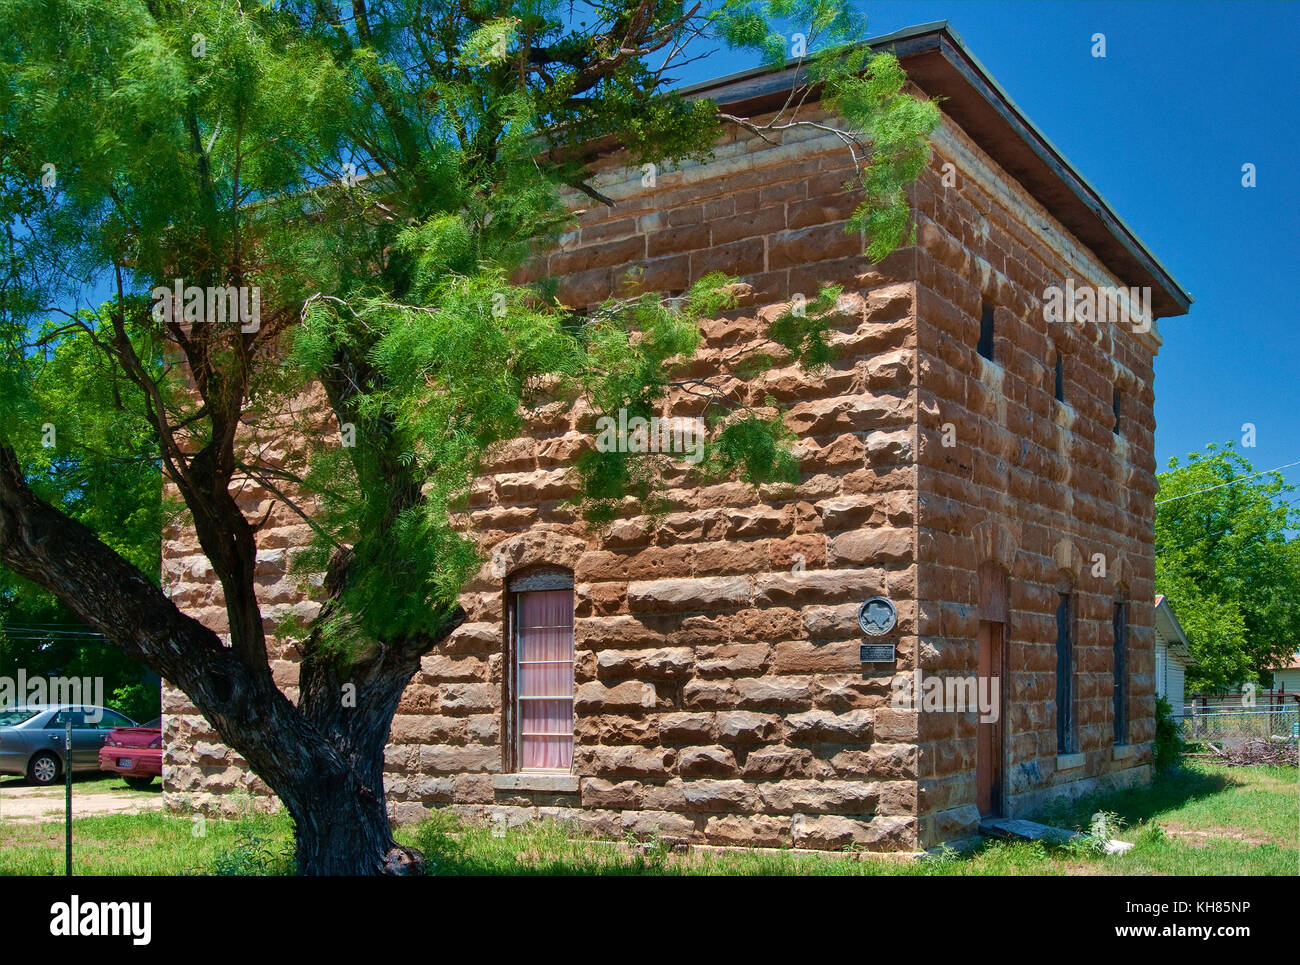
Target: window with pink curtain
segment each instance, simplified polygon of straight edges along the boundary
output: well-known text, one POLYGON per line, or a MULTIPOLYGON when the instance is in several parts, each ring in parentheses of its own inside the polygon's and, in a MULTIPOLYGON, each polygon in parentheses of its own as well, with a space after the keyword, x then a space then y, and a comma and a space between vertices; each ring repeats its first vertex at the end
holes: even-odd
POLYGON ((570 770, 573 753, 573 655, 574 633, 572 589, 523 592, 516 596, 517 673, 516 683, 520 770, 570 770))

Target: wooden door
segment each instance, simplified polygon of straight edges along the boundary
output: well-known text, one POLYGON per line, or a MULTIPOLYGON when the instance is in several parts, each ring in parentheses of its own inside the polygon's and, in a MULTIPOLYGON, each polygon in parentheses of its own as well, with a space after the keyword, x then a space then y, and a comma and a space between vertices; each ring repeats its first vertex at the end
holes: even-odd
POLYGON ((977 805, 981 816, 1000 815, 1003 789, 1003 750, 1002 727, 1004 699, 1002 683, 1005 623, 980 620, 978 634, 978 657, 979 693, 994 695, 994 720, 985 722, 977 718, 977 805))

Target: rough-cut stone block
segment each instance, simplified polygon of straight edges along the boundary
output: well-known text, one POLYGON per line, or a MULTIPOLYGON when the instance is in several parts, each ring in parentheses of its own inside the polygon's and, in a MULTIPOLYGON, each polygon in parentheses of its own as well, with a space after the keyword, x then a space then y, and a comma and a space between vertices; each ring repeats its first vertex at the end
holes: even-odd
POLYGON ((649 582, 632 582, 628 588, 628 602, 632 611, 669 612, 680 613, 722 608, 737 608, 748 603, 751 591, 749 581, 738 577, 710 577, 708 578, 665 580, 649 582))
POLYGON ((616 784, 597 778, 587 778, 581 782, 581 800, 584 807, 620 809, 636 809, 641 807, 644 796, 642 783, 635 781, 623 781, 616 784))
POLYGON ((575 696, 575 709, 579 712, 609 710, 648 709, 656 706, 656 692, 654 686, 643 681, 629 680, 611 687, 597 682, 586 683, 579 687, 575 696))
POLYGON ((779 730, 779 717, 772 714, 760 714, 743 711, 718 712, 716 719, 716 731, 720 740, 733 743, 759 742, 773 737, 779 730))
POLYGON ((873 714, 865 709, 842 714, 837 714, 822 710, 814 710, 788 716, 785 721, 789 739, 795 741, 822 741, 842 743, 866 742, 870 740, 873 714))
POLYGON ((731 750, 716 745, 683 749, 678 758, 678 771, 683 777, 726 776, 733 775, 737 770, 736 760, 731 750))
POLYGON ((598 673, 614 676, 634 675, 640 677, 655 679, 681 677, 689 674, 694 664, 694 653, 690 648, 677 647, 648 650, 604 650, 597 654, 598 673))
POLYGON ((791 844, 790 821, 780 817, 765 815, 746 816, 729 814, 725 815, 711 815, 706 821, 704 835, 708 843, 725 846, 768 847, 782 847, 791 844))

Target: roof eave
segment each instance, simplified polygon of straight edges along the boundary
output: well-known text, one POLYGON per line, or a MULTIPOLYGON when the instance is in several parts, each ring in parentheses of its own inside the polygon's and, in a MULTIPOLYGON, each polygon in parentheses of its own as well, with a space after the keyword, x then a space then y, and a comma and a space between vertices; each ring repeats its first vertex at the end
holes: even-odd
MULTIPOLYGON (((946 20, 908 28, 866 41, 871 47, 895 53, 913 82, 932 97, 943 96, 943 110, 999 165, 1015 178, 1126 285, 1151 288, 1153 313, 1158 317, 1183 315, 1194 300, 1106 201, 1020 109, 967 48, 946 20)), ((797 59, 778 72, 761 67, 681 89, 686 97, 708 97, 733 113, 755 113, 778 108, 792 90, 806 82, 806 66, 797 59)))

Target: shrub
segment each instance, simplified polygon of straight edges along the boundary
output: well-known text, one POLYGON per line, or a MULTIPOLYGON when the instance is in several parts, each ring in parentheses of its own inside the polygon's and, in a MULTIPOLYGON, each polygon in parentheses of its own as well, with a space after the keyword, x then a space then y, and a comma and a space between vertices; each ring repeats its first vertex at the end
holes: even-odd
POLYGON ((292 843, 285 845, 277 852, 273 847, 274 837, 257 834, 251 827, 241 826, 236 833, 236 846, 232 849, 219 854, 212 860, 211 873, 218 876, 278 876, 295 874, 295 864, 292 852, 292 843))
POLYGON ((1163 697, 1158 697, 1156 708, 1156 727, 1153 746, 1154 764, 1157 771, 1162 771, 1175 767, 1179 764, 1183 750, 1183 744, 1180 723, 1174 719, 1171 704, 1163 697))
POLYGON ((464 831, 463 825, 455 815, 447 811, 435 810, 413 830, 413 846, 423 854, 426 864, 426 874, 431 875, 447 874, 449 869, 465 857, 465 844, 456 836, 464 831))
POLYGON ((1124 820, 1114 812, 1102 810, 1093 814, 1091 818, 1087 843, 1090 850, 1097 854, 1107 854, 1107 847, 1115 838, 1125 825, 1124 820))

